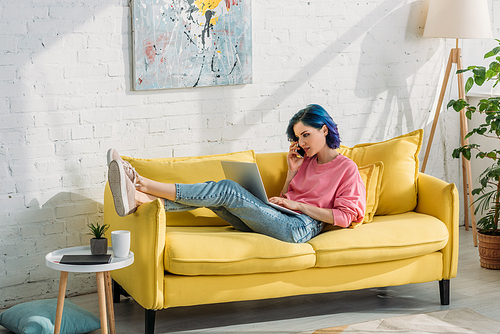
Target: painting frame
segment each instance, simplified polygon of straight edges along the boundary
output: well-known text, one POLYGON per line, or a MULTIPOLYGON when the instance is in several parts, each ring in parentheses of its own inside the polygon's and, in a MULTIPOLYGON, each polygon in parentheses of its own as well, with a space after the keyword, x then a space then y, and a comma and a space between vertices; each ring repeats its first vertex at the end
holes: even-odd
POLYGON ((133 89, 139 91, 178 88, 216 86, 249 84, 253 83, 252 70, 252 29, 251 0, 132 0, 133 61, 133 89))

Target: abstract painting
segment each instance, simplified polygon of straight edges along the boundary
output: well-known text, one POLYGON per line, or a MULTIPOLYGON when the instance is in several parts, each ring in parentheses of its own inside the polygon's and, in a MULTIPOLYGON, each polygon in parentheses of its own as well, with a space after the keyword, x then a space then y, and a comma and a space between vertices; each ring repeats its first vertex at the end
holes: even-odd
POLYGON ((251 7, 250 0, 134 0, 133 6, 134 72, 134 90, 143 90, 245 84, 252 83, 252 52, 251 7))

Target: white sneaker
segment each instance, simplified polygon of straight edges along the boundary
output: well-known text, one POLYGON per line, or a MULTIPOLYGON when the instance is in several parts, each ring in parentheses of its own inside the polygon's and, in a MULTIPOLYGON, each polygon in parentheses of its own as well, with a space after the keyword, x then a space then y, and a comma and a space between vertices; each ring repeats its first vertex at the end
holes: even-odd
POLYGON ((123 165, 117 160, 112 160, 109 165, 108 170, 108 181, 112 194, 116 211, 119 216, 123 217, 136 211, 135 193, 136 191, 135 186, 126 174, 123 165))
POLYGON ((115 148, 110 148, 107 153, 107 160, 108 166, 110 165, 111 161, 116 160, 120 162, 123 166, 123 168, 125 173, 132 182, 135 185, 139 179, 140 182, 143 178, 138 174, 133 166, 127 161, 123 160, 115 148))

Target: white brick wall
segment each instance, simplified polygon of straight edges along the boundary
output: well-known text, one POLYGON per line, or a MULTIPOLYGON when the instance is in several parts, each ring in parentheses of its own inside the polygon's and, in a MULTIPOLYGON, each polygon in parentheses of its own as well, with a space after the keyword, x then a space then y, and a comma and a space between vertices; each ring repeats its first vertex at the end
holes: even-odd
MULTIPOLYGON (((131 56, 130 9, 127 0, 45 1, 2 0, 0 8, 0 309, 22 301, 57 296, 59 273, 45 267, 44 254, 58 248, 87 245, 86 223, 102 220, 103 191, 106 179, 105 153, 109 147, 117 147, 122 154, 140 157, 161 157, 221 153, 253 148, 258 152, 284 151, 289 146, 284 133, 289 118, 308 103, 319 103, 329 110, 339 125, 344 145, 382 140, 420 128, 429 131, 448 53, 455 41, 421 38, 428 1, 371 0, 363 2, 332 0, 253 1, 253 85, 139 92, 131 91, 131 56)), ((451 158, 451 152, 458 144, 458 114, 445 110, 439 124, 427 172, 460 185, 459 162, 451 158)), ((71 274, 68 283, 68 295, 95 291, 95 277, 90 274, 71 274)), ((492 41, 464 41, 464 64, 491 47, 492 41)), ((499 36, 498 1, 493 1, 492 13, 495 38, 499 36)), ((454 78, 445 99, 456 96, 456 82, 454 78)))

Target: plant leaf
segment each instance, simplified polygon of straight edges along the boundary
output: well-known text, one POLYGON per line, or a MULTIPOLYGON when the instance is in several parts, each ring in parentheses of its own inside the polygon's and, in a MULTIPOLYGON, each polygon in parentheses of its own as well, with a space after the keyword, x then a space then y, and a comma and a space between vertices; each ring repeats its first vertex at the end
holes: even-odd
POLYGON ((472 77, 469 77, 466 82, 465 87, 465 91, 467 94, 472 87, 474 82, 474 81, 472 77))
POLYGON ((496 75, 496 72, 494 70, 490 69, 488 69, 486 73, 486 78, 489 79, 490 79, 496 75))
POLYGON ((495 47, 494 49, 484 55, 484 58, 488 58, 493 56, 499 53, 500 53, 500 47, 495 47))
POLYGON ((457 100, 452 102, 454 103, 451 103, 452 106, 455 111, 459 112, 466 106, 468 106, 468 104, 465 100, 461 99, 457 100))
POLYGON ((471 110, 469 108, 465 113, 467 118, 470 120, 471 120, 472 114, 471 110))
POLYGON ((468 149, 464 149, 462 152, 463 156, 468 160, 470 160, 471 156, 471 152, 470 148, 466 148, 468 149))

